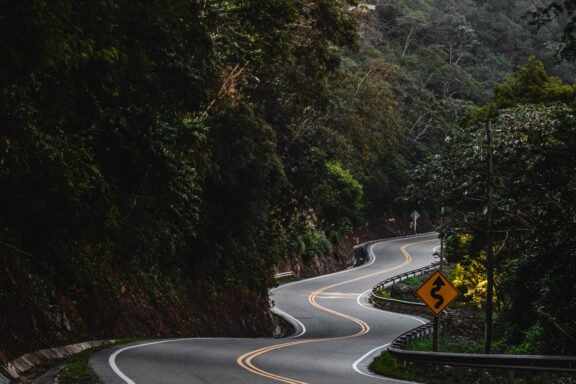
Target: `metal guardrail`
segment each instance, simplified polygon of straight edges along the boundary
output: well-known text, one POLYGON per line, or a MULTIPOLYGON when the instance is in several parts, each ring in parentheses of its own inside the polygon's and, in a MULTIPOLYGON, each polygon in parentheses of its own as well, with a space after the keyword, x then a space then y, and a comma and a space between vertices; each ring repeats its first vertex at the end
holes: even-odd
POLYGON ((396 350, 400 350, 402 352, 406 352, 402 349, 408 342, 419 340, 427 336, 432 335, 433 329, 433 322, 429 322, 416 328, 406 332, 401 335, 395 339, 393 341, 388 348, 389 352, 392 349, 396 350))
MULTIPOLYGON (((407 361, 442 365, 489 369, 525 370, 545 372, 576 373, 576 357, 562 356, 522 355, 488 354, 472 354, 437 352, 407 351, 403 348, 410 342, 432 335, 433 321, 404 333, 395 339, 388 348, 391 355, 398 359, 407 361)), ((374 287, 372 291, 373 297, 381 300, 401 302, 406 305, 407 302, 386 298, 376 295, 377 292, 409 277, 418 275, 437 268, 438 264, 433 264, 427 267, 405 273, 383 281, 374 287)))
POLYGON ((372 290, 372 297, 379 300, 391 301, 396 302, 400 302, 404 304, 409 304, 416 305, 420 306, 425 304, 419 303, 409 302, 387 298, 380 296, 378 293, 383 290, 392 286, 397 283, 407 279, 413 277, 425 274, 437 270, 441 263, 437 262, 424 267, 397 275, 387 279, 374 286, 372 290))
POLYGON ((274 275, 274 279, 279 279, 289 277, 297 277, 296 273, 292 271, 286 271, 288 272, 284 272, 278 273, 274 275))
POLYGON ((379 296, 372 294, 371 298, 373 303, 376 301, 381 302, 387 303, 398 304, 402 305, 406 307, 414 307, 423 308, 427 306, 421 302, 417 302, 407 301, 379 296))
POLYGON ((388 350, 393 357, 403 360, 441 365, 460 366, 474 368, 507 369, 510 370, 526 370, 546 372, 563 372, 576 373, 576 357, 557 356, 523 355, 487 354, 489 355, 455 353, 433 352, 408 351, 390 346, 388 350))

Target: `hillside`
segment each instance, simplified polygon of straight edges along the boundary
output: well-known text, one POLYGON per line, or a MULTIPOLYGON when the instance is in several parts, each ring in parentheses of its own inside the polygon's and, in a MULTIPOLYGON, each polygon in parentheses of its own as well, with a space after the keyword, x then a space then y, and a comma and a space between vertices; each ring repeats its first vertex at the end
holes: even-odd
POLYGON ((4 362, 30 350, 94 338, 130 336, 221 335, 254 336, 272 332, 267 290, 275 283, 272 278, 276 265, 318 264, 330 257, 340 257, 354 234, 397 220, 396 234, 409 229, 402 225, 415 207, 421 210, 424 219, 438 222, 438 203, 398 198, 414 179, 414 165, 441 149, 447 135, 457 130, 470 108, 492 102, 494 88, 534 54, 548 71, 568 84, 576 81, 575 65, 554 58, 565 21, 547 23, 537 34, 524 17, 533 7, 533 1, 373 1, 363 7, 337 0, 307 1, 157 1, 144 5, 122 0, 95 2, 65 0, 57 2, 23 2, 3 4, 0 22, 0 187, 0 361, 4 362))

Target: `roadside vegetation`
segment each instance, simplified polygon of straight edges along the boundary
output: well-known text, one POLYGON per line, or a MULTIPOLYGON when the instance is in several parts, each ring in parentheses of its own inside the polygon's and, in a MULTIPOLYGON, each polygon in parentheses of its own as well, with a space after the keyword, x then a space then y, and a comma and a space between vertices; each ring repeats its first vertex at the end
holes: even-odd
MULTIPOLYGON (((541 384, 544 376, 532 373, 522 372, 515 373, 512 378, 509 371, 501 370, 495 370, 483 371, 479 369, 473 369, 454 367, 440 367, 435 365, 398 361, 387 352, 385 352, 374 360, 369 368, 374 372, 384 376, 417 383, 438 384, 461 384, 478 383, 482 382, 482 374, 486 383, 493 384, 541 384)), ((546 383, 555 384, 572 384, 576 382, 570 375, 552 374, 547 374, 545 377, 546 383)), ((417 350, 429 351, 428 347, 431 347, 431 343, 428 344, 424 343, 416 346, 417 350)), ((446 343, 441 340, 442 345, 446 345, 446 343)))
POLYGON ((104 347, 100 347, 86 350, 74 356, 68 360, 63 368, 59 370, 55 376, 55 378, 59 383, 66 384, 101 384, 101 382, 88 363, 90 356, 104 347))
MULTIPOLYGON (((477 284, 465 279, 466 273, 462 274, 463 267, 457 265, 446 268, 444 273, 451 282, 460 282, 457 289, 466 293, 450 304, 440 317, 441 330, 439 340, 439 351, 451 353, 484 354, 484 313, 477 303, 482 301, 475 296, 479 293, 472 288, 477 284), (464 280, 468 284, 461 284, 464 280)), ((438 383, 457 384, 480 382, 483 374, 487 383, 496 383, 533 384, 541 383, 544 374, 531 372, 515 372, 513 379, 510 372, 505 370, 485 370, 451 366, 440 366, 432 364, 413 363, 396 359, 386 350, 370 364, 369 369, 373 372, 383 376, 402 380, 434 384, 438 383)), ((429 276, 424 275, 407 279, 381 292, 381 296, 406 301, 421 302, 414 292, 429 276)), ((534 344, 539 343, 537 334, 533 334, 526 342, 519 346, 510 346, 506 341, 506 330, 500 327, 496 331, 492 353, 507 354, 534 354, 534 344)), ((433 350, 431 336, 408 343, 404 348, 408 350, 428 352, 433 350)), ((546 374, 546 382, 557 384, 574 384, 574 378, 567 374, 546 374)), ((413 314, 410 309, 406 312, 413 314)))
POLYGON ((259 336, 273 332, 268 296, 275 266, 284 259, 317 266, 357 232, 383 227, 407 233, 409 212, 417 208, 426 222, 443 223, 439 230, 447 239, 449 261, 457 264, 458 279, 472 305, 481 306, 485 292, 486 123, 494 129, 494 219, 498 322, 506 348, 553 354, 575 354, 576 266, 575 185, 573 169, 576 79, 573 1, 545 2, 539 11, 532 1, 420 0, 360 3, 340 0, 216 1, 160 0, 152 2, 63 0, 3 2, 0 20, 0 250, 0 308, 11 308, 0 312, 0 361, 4 363, 32 350, 89 339, 140 336, 259 336))

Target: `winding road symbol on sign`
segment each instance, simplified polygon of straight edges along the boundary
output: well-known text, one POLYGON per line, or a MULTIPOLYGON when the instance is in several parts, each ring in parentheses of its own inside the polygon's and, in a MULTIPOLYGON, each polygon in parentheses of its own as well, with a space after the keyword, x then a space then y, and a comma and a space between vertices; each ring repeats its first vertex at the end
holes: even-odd
POLYGON ((443 311, 450 303, 460 295, 460 293, 453 285, 440 271, 437 271, 429 277, 416 291, 416 293, 434 314, 437 315, 443 311))
POLYGON ((441 290, 442 286, 445 286, 445 284, 441 277, 440 276, 433 282, 434 288, 431 289, 430 296, 433 298, 437 300, 437 301, 434 305, 435 309, 441 307, 444 302, 444 298, 440 295, 436 293, 441 290))

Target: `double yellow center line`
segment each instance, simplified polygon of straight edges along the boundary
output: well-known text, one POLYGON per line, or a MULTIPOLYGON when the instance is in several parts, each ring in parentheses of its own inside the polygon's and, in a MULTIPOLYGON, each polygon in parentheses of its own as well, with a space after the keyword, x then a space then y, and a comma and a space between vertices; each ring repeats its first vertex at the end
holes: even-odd
POLYGON ((326 291, 340 286, 358 281, 389 272, 403 267, 411 263, 413 257, 405 250, 410 246, 427 242, 437 241, 434 239, 407 244, 401 247, 401 251, 406 259, 402 263, 391 268, 386 269, 323 287, 311 293, 308 298, 308 302, 313 306, 321 310, 352 321, 360 326, 360 331, 350 335, 336 337, 301 340, 283 343, 261 348, 247 353, 237 358, 237 364, 244 369, 250 372, 260 376, 289 384, 308 384, 305 382, 278 375, 264 370, 255 366, 253 362, 254 359, 269 352, 289 347, 310 343, 348 339, 358 337, 366 334, 370 331, 370 327, 365 321, 320 305, 316 300, 318 296, 326 291))

